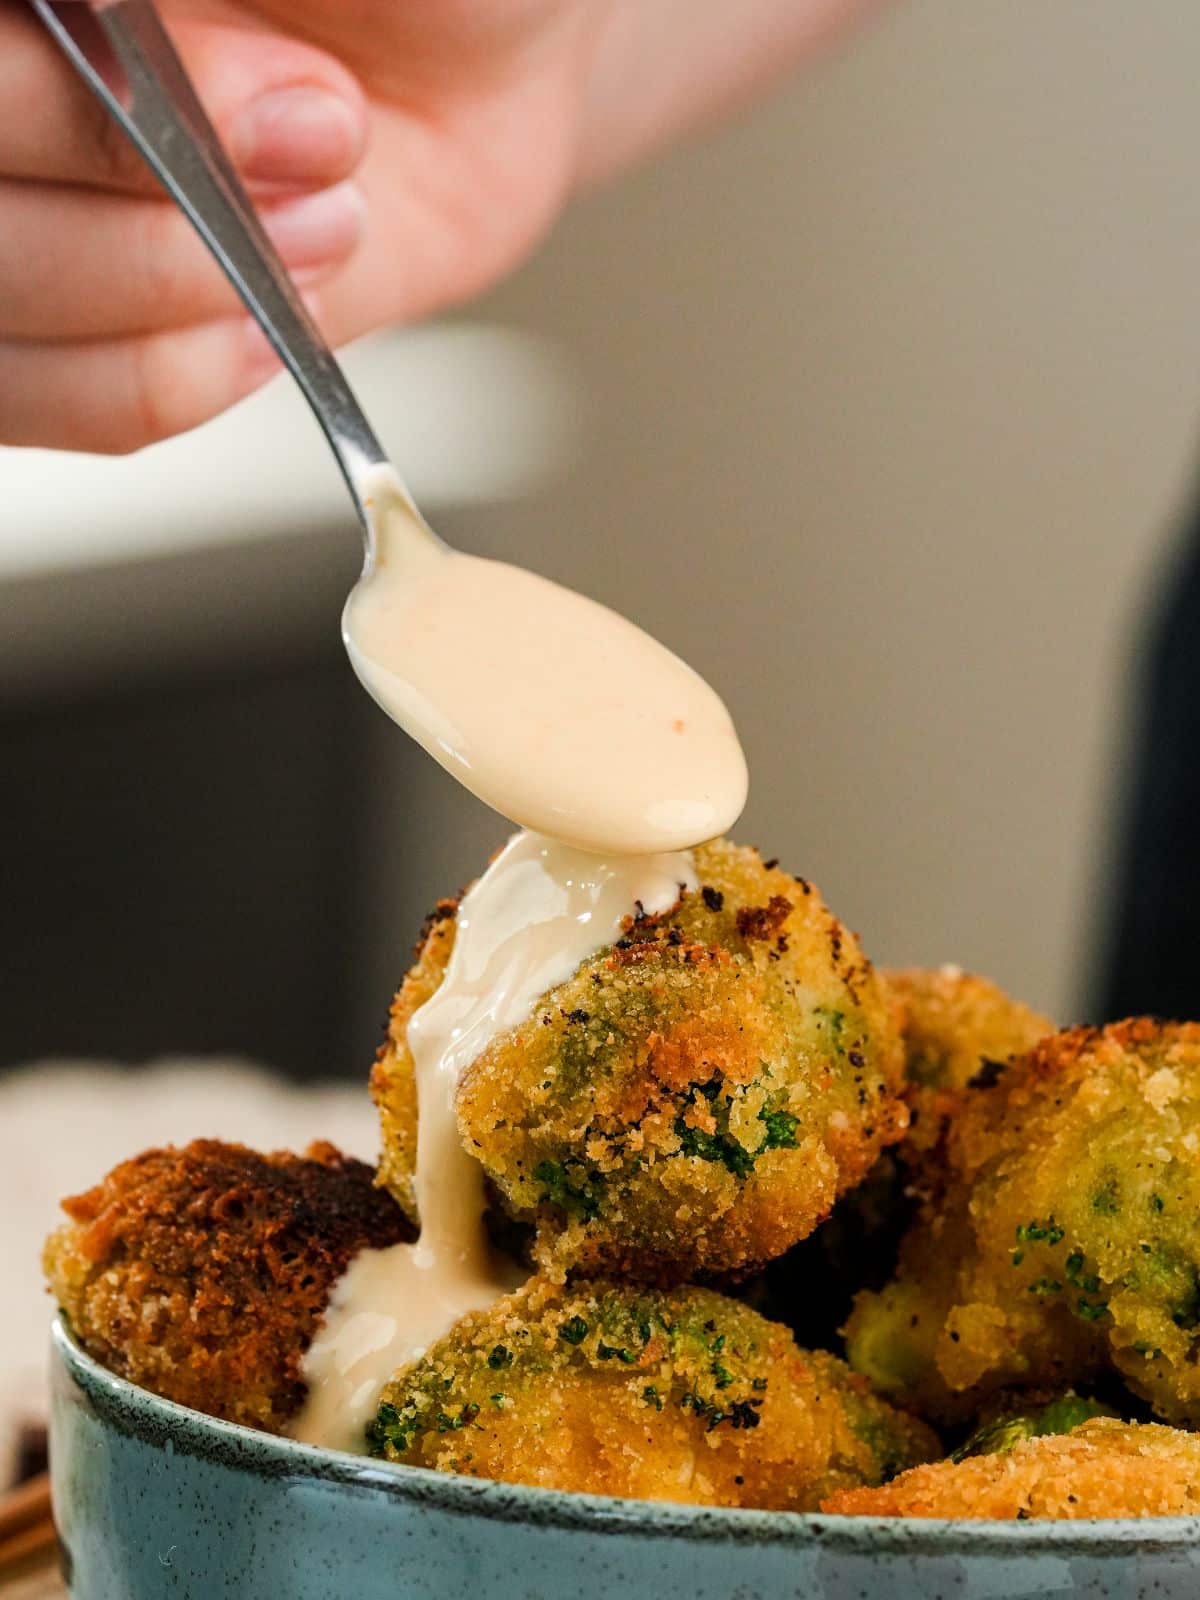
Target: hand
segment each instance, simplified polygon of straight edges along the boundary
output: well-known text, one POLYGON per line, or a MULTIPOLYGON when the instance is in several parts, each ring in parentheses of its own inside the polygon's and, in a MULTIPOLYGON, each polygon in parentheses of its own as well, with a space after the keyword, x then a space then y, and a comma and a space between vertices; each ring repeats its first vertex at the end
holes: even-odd
MULTIPOLYGON (((674 133, 751 91, 856 6, 856 0, 262 0, 256 5, 213 0, 162 0, 162 12, 204 102, 260 207, 266 225, 334 343, 465 299, 522 259, 578 186, 608 176, 674 133)), ((20 0, 0 0, 0 442, 122 452, 190 428, 235 402, 277 370, 275 360, 201 244, 20 0)))

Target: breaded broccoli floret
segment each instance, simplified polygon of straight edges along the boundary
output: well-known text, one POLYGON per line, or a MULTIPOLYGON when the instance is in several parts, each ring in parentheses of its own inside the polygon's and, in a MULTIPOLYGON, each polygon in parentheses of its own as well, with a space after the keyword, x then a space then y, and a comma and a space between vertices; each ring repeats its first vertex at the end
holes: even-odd
MULTIPOLYGON (((898 1006, 904 1049, 905 1096, 911 1119, 903 1140, 882 1153, 863 1181, 840 1199, 829 1221, 770 1268, 756 1290, 764 1309, 794 1327, 801 1341, 827 1343, 848 1315, 856 1291, 883 1288, 894 1271, 899 1244, 920 1203, 933 1203, 944 1180, 942 1144, 946 1129, 968 1099, 994 1080, 1006 1062, 1054 1030, 1051 1023, 983 978, 951 965, 933 969, 886 970, 881 974, 898 1006)), ((906 1306, 897 1312, 907 1320, 910 1312, 906 1306)))
POLYGON ((1005 1071, 993 1089, 972 1097, 949 1136, 949 1190, 936 1213, 921 1216, 905 1243, 896 1280, 880 1294, 861 1296, 847 1331, 851 1361, 891 1393, 940 1417, 960 1415, 993 1389, 1015 1385, 1062 1385, 1113 1370, 1164 1419, 1190 1426, 1200 1424, 1200 1116, 1200 1027, 1136 1019, 1102 1029, 1079 1028, 1051 1037, 1005 1071))
POLYGON ((391 1003, 386 1036, 378 1050, 369 1085, 380 1116, 382 1138, 377 1181, 386 1186, 413 1223, 419 1223, 414 1187, 418 1118, 417 1093, 414 1064, 407 1042, 407 1028, 414 1015, 438 990, 450 959, 455 940, 458 899, 442 899, 426 918, 414 952, 414 961, 391 1003))
MULTIPOLYGON (((882 1147, 900 1137, 906 1116, 897 1096, 901 1071, 899 1043, 889 998, 854 937, 830 914, 811 885, 763 864, 756 852, 718 841, 693 852, 700 885, 663 916, 633 919, 622 938, 584 962, 570 979, 544 996, 525 1023, 493 1040, 466 1072, 457 1097, 460 1131, 515 1217, 538 1225, 537 1259, 553 1275, 575 1267, 662 1281, 743 1269, 776 1256, 826 1218, 837 1196, 861 1179, 882 1147)), ((413 1138, 412 1064, 405 1036, 408 1020, 435 986, 453 945, 452 910, 444 907, 399 995, 372 1085, 385 1123, 384 1177, 402 1203, 410 1203, 413 1138)))
POLYGON ((239 1145, 199 1139, 186 1147, 151 1150, 120 1165, 92 1189, 62 1203, 71 1220, 48 1238, 43 1259, 49 1285, 81 1346, 111 1371, 169 1399, 215 1416, 274 1432, 280 1432, 305 1398, 301 1361, 320 1324, 331 1289, 360 1249, 393 1245, 411 1237, 412 1229, 393 1200, 375 1186, 372 1168, 343 1156, 330 1143, 313 1144, 303 1158, 289 1153, 263 1155, 239 1145))
POLYGON ((1078 1395, 1074 1391, 1049 1398, 1037 1393, 1026 1396, 999 1396, 962 1445, 952 1452, 950 1459, 957 1462, 975 1456, 1007 1453, 1027 1439, 1068 1433, 1094 1417, 1117 1418, 1117 1412, 1099 1400, 1078 1395))
POLYGON ((902 1467, 938 1454, 937 1440, 925 1427, 881 1402, 832 1355, 799 1351, 786 1330, 713 1291, 691 1288, 662 1291, 593 1280, 565 1288, 536 1278, 486 1312, 466 1317, 420 1361, 398 1373, 387 1387, 370 1435, 373 1451, 391 1460, 476 1476, 575 1491, 720 1505, 811 1509, 837 1486, 878 1482, 902 1467))
POLYGON ((826 1499, 822 1510, 842 1514, 933 1518, 1078 1519, 1193 1515, 1200 1511, 1200 1438, 1161 1425, 1128 1423, 1102 1418, 1090 1420, 1068 1433, 1024 1439, 1008 1451, 914 1467, 883 1487, 843 1490, 826 1499))
POLYGON ((884 979, 902 1006, 906 1092, 911 1114, 909 1128, 897 1154, 911 1170, 919 1165, 922 1157, 936 1146, 947 1126, 975 1087, 986 1086, 1012 1057, 1025 1053, 1054 1030, 1053 1022, 1012 998, 990 980, 949 964, 938 968, 886 970, 884 979))

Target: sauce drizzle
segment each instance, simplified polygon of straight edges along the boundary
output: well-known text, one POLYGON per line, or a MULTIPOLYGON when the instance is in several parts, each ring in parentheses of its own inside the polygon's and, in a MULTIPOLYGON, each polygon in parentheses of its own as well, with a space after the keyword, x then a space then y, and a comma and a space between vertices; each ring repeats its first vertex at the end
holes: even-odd
POLYGON ((382 1387, 395 1370, 418 1358, 466 1312, 487 1307, 522 1281, 522 1272, 490 1249, 483 1223, 483 1169, 461 1144, 454 1104, 462 1074, 493 1039, 526 1021, 542 996, 572 976, 582 962, 615 941, 640 906, 647 915, 668 911, 697 881, 688 853, 601 857, 526 831, 512 838, 459 906, 454 947, 441 986, 409 1023, 408 1040, 416 1071, 419 1111, 415 1187, 422 1230, 416 1243, 360 1252, 335 1288, 323 1324, 304 1361, 309 1397, 291 1429, 294 1438, 328 1447, 360 1451, 382 1387))

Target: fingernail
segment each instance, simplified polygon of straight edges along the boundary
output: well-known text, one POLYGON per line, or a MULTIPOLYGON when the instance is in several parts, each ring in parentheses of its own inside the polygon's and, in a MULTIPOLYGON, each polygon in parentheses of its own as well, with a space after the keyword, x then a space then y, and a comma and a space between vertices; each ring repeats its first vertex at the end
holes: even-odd
POLYGON ((263 214, 264 225, 284 260, 291 267, 313 266, 347 257, 361 239, 365 220, 365 205, 359 189, 351 183, 343 183, 317 193, 297 198, 273 207, 263 214))
POLYGON ((340 177, 351 169, 363 145, 363 125, 359 109, 330 91, 309 86, 299 86, 270 92, 248 106, 236 121, 231 134, 232 151, 241 169, 250 177, 282 183, 316 182, 340 177))

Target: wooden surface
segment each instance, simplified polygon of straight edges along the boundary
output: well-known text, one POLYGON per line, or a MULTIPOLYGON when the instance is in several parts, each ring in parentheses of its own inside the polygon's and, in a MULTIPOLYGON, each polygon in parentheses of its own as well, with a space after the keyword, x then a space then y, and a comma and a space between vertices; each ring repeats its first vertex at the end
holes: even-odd
POLYGON ((57 1540, 51 1509, 51 1492, 48 1474, 42 1471, 0 1496, 0 1596, 36 1596, 55 1592, 55 1584, 47 1589, 47 1580, 53 1578, 57 1570, 57 1540))
POLYGON ((44 1563, 31 1567, 28 1572, 11 1575, 0 1581, 0 1595, 5 1600, 66 1600, 67 1592, 58 1574, 56 1561, 49 1565, 44 1563))

